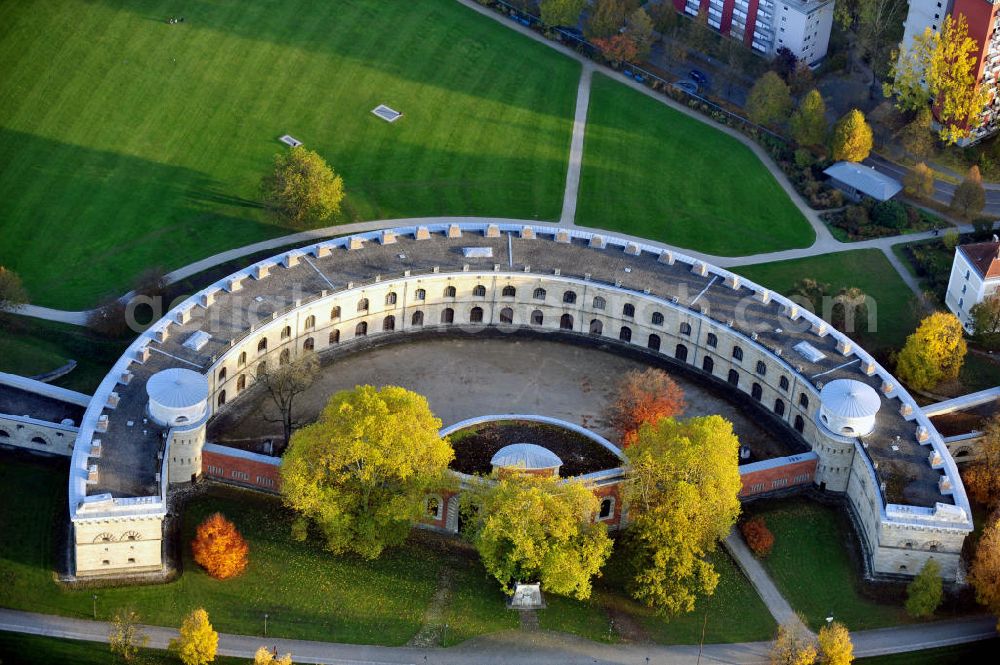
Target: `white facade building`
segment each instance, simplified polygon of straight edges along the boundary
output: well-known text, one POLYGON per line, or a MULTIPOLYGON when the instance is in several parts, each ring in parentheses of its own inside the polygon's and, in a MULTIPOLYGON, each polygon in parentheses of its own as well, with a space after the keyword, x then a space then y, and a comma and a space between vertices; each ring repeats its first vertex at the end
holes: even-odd
POLYGON ((945 16, 949 14, 951 10, 952 0, 910 0, 908 12, 904 21, 904 32, 899 50, 901 54, 911 47, 915 36, 920 35, 928 28, 934 31, 938 31, 943 23, 945 16))
POLYGON ((809 64, 815 63, 827 54, 832 26, 835 4, 834 0, 778 0, 774 17, 775 49, 786 47, 801 60, 809 64))
POLYGON ((946 305, 958 318, 968 332, 973 332, 970 312, 973 306, 1000 290, 1000 244, 994 235, 994 241, 963 245, 956 248, 946 296, 946 305))

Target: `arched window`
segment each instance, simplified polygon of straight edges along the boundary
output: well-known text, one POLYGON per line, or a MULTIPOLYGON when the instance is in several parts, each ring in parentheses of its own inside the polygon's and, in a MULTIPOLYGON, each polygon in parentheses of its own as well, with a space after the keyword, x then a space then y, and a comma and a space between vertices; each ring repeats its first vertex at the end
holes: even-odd
POLYGON ((589 325, 589 330, 590 334, 597 335, 602 335, 603 331, 603 323, 597 319, 592 319, 589 325))
POLYGON ((239 354, 238 361, 238 366, 244 366, 246 363, 247 359, 247 355, 245 351, 244 351, 239 354))
POLYGON ((217 406, 219 407, 223 406, 226 402, 226 392, 227 391, 223 390, 219 392, 217 400, 217 406))
POLYGON ((606 300, 600 296, 596 296, 593 300, 593 308, 596 310, 605 310, 606 306, 606 300))
POLYGON ((766 364, 762 361, 757 361, 756 366, 756 373, 761 376, 765 376, 767 371, 766 364))
POLYGON ((543 325, 544 316, 541 310, 534 310, 531 315, 530 324, 539 326, 543 325))
POLYGON ((705 372, 709 373, 713 373, 714 367, 714 360, 709 356, 704 356, 702 368, 705 372))
POLYGON ((483 285, 476 285, 473 290, 473 297, 486 297, 486 287, 483 285))
POLYGON ((502 297, 508 297, 513 298, 516 294, 516 290, 514 286, 510 285, 506 285, 502 290, 502 297))
POLYGON ((221 383, 225 381, 227 377, 227 368, 224 367, 219 370, 218 375, 218 382, 221 383))
POLYGON ((257 349, 258 353, 266 352, 267 348, 267 337, 260 339, 258 343, 257 349))
POLYGON ((546 290, 543 288, 535 288, 533 294, 533 298, 537 300, 544 300, 546 297, 546 290))
POLYGON ((500 315, 500 324, 513 324, 513 312, 512 308, 506 307, 501 310, 500 315))
POLYGON ((571 290, 566 290, 563 295, 563 303, 570 304, 575 304, 577 296, 575 292, 571 290))
POLYGON ((305 318, 304 327, 306 329, 311 329, 315 327, 316 319, 314 315, 310 315, 305 318))
POLYGON ((631 342, 632 334, 631 328, 626 326, 622 326, 620 330, 619 339, 625 342, 631 342))
POLYGON ((415 300, 422 301, 426 300, 426 290, 422 288, 416 290, 415 295, 415 300))
POLYGON ((455 286, 447 286, 444 291, 444 297, 448 298, 452 298, 456 297, 457 292, 455 286))
POLYGON ((785 376, 781 376, 779 380, 779 387, 783 390, 787 391, 789 388, 789 379, 785 376))
POLYGON ((686 346, 682 344, 678 344, 675 348, 675 358, 683 362, 687 361, 688 354, 688 350, 686 346))
POLYGON ((337 329, 333 329, 329 334, 328 344, 335 344, 339 343, 340 339, 340 331, 337 329))
POLYGON ((267 366, 266 361, 261 361, 257 366, 255 375, 258 379, 262 377, 266 374, 267 370, 267 366))
POLYGON ((340 306, 335 306, 331 308, 330 319, 332 321, 339 319, 341 315, 341 310, 340 306))
POLYGON ((473 307, 470 311, 470 315, 469 319, 471 323, 482 323, 484 316, 484 312, 482 308, 477 306, 478 307, 473 307))
POLYGON ((10 438, 10 437, 9 433, 3 430, 0 430, 0 439, 6 439, 10 438))
POLYGON ((762 399, 762 387, 758 382, 754 382, 752 386, 751 394, 753 398, 759 401, 762 399))
POLYGON ((563 314, 560 318, 560 329, 567 330, 573 330, 574 321, 572 315, 568 314, 563 314))
POLYGON ((442 324, 450 324, 454 322, 454 310, 451 308, 446 308, 442 310, 440 320, 442 324))
POLYGON ((660 312, 654 312, 651 317, 651 321, 652 325, 658 326, 662 326, 664 322, 664 315, 660 312))
POLYGON ((279 366, 284 366, 290 362, 290 350, 286 348, 282 350, 279 356, 279 366))
POLYGON ((397 294, 394 292, 390 292, 386 294, 385 301, 386 306, 391 306, 397 304, 397 294))
POLYGON ((315 347, 315 341, 313 337, 308 337, 303 343, 303 351, 313 351, 315 347))
POLYGON ((367 298, 363 298, 358 301, 357 307, 357 312, 363 312, 368 311, 369 307, 369 302, 367 298))
POLYGON ((623 317, 634 317, 635 313, 635 308, 633 304, 627 303, 623 306, 623 317))
POLYGON ((739 382, 739 374, 735 369, 731 369, 728 373, 727 380, 728 383, 734 386, 737 386, 739 382))
POLYGON ((412 313, 411 318, 411 325, 416 326, 422 326, 424 323, 424 315, 421 310, 417 310, 412 313))
POLYGON ((804 420, 801 415, 796 415, 794 422, 794 427, 797 432, 802 433, 804 429, 804 420))
POLYGON ((803 408, 809 408, 809 398, 803 391, 799 397, 799 405, 803 408))
POLYGON ((367 322, 362 321, 357 324, 355 330, 355 337, 359 337, 367 335, 368 330, 368 326, 367 322))
POLYGON ((743 352, 741 347, 733 345, 732 354, 732 358, 738 361, 743 361, 743 352))
MULTIPOLYGON (((31 439, 31 443, 37 445, 45 445, 45 446, 49 445, 48 441, 41 437, 36 436, 31 439)), ((224 390, 223 392, 223 398, 224 396, 224 390)))
POLYGON ((280 333, 280 337, 282 340, 290 338, 291 334, 291 330, 290 326, 285 326, 280 333))
POLYGON ((246 389, 246 374, 240 374, 237 379, 236 389, 238 393, 246 389))
POLYGON ((611 498, 603 498, 600 504, 598 519, 603 520, 608 519, 613 516, 614 506, 614 500, 611 498))
POLYGON ((426 514, 428 518, 435 520, 440 519, 440 514, 441 506, 440 499, 436 497, 428 497, 426 501, 426 514))
POLYGON ((686 322, 682 322, 679 327, 680 334, 686 335, 690 336, 692 331, 690 323, 686 322))
POLYGON ((661 346, 661 340, 659 336, 655 334, 650 334, 648 338, 648 348, 654 351, 659 351, 661 346))
POLYGON ((780 398, 776 400, 774 406, 774 412, 779 416, 783 416, 785 412, 785 403, 780 398))
POLYGON ((383 331, 393 331, 395 328, 395 316, 389 315, 383 319, 382 328, 383 331))
POLYGON ((716 334, 712 333, 708 333, 707 336, 706 343, 709 347, 716 348, 718 343, 718 339, 716 334))

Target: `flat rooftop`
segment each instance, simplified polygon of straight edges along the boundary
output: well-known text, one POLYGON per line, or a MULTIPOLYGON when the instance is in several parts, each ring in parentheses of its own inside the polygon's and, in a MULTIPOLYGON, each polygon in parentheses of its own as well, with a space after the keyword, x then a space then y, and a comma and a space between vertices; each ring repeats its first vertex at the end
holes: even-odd
POLYGON ((12 386, 0 384, 0 414, 16 416, 26 416, 36 419, 60 424, 65 419, 73 420, 73 426, 79 426, 85 411, 85 407, 44 396, 12 386))
POLYGON ((394 245, 368 241, 358 250, 332 246, 331 253, 321 258, 304 254, 298 264, 287 269, 276 264, 265 279, 244 278, 240 292, 217 291, 209 309, 193 308, 191 321, 171 324, 166 341, 150 343, 150 357, 144 364, 134 363, 128 369, 135 375, 129 384, 115 387, 121 399, 116 409, 103 411, 109 417, 107 432, 94 434, 103 441, 99 483, 87 487, 87 495, 109 492, 119 498, 157 494, 158 453, 163 449, 164 430, 144 422, 146 402, 145 383, 152 374, 170 367, 187 367, 203 373, 231 346, 231 341, 249 334, 252 326, 308 301, 348 287, 401 278, 406 270, 412 275, 469 271, 493 272, 496 264, 500 271, 552 275, 558 269, 563 277, 585 279, 663 298, 679 307, 729 326, 780 355, 788 365, 793 384, 790 394, 797 394, 795 382, 806 382, 819 389, 822 383, 841 378, 859 380, 875 388, 882 401, 875 431, 865 439, 868 453, 886 484, 887 502, 922 507, 953 503, 952 498, 937 491, 941 472, 928 464, 928 449, 916 441, 918 423, 901 416, 897 390, 886 396, 878 373, 868 377, 860 368, 860 358, 838 352, 834 335, 822 335, 792 321, 775 300, 765 303, 751 298, 756 291, 745 286, 733 289, 710 271, 705 277, 692 271, 692 263, 660 263, 658 253, 625 254, 622 244, 610 244, 604 249, 591 248, 583 237, 567 243, 555 242, 552 233, 539 232, 536 240, 505 233, 498 238, 486 238, 481 231, 466 230, 461 238, 449 238, 439 231, 426 240, 400 235, 394 245), (203 330, 212 336, 198 351, 182 345, 192 334, 203 330), (813 363, 792 348, 806 341, 824 355, 813 363), (493 257, 463 256, 463 247, 491 247, 493 257))

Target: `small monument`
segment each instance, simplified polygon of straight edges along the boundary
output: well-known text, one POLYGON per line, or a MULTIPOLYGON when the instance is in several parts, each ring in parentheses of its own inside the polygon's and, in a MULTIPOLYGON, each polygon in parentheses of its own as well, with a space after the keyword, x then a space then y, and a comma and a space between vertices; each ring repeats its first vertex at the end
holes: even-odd
POLYGON ((517 582, 513 593, 508 602, 508 609, 525 611, 529 610, 544 609, 545 605, 540 589, 540 583, 526 583, 517 582))

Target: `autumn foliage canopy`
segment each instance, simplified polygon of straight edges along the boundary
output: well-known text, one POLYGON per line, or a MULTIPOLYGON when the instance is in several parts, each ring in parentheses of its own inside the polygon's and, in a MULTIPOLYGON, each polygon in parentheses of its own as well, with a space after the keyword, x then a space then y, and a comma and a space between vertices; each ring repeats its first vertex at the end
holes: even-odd
POLYGON ((770 552, 774 543, 774 536, 761 517, 755 517, 743 522, 740 526, 740 530, 748 546, 755 555, 759 557, 766 557, 770 552))
POLYGON ((227 579, 240 574, 247 567, 249 547, 234 525, 220 513, 214 513, 198 526, 196 537, 192 543, 192 548, 195 561, 200 565, 215 579, 227 579))
POLYGON ((622 443, 627 446, 633 442, 640 425, 647 424, 655 425, 660 419, 678 416, 685 410, 686 406, 683 390, 664 371, 651 368, 643 371, 634 370, 625 375, 618 387, 613 401, 609 407, 606 416, 610 425, 620 433, 622 443))

